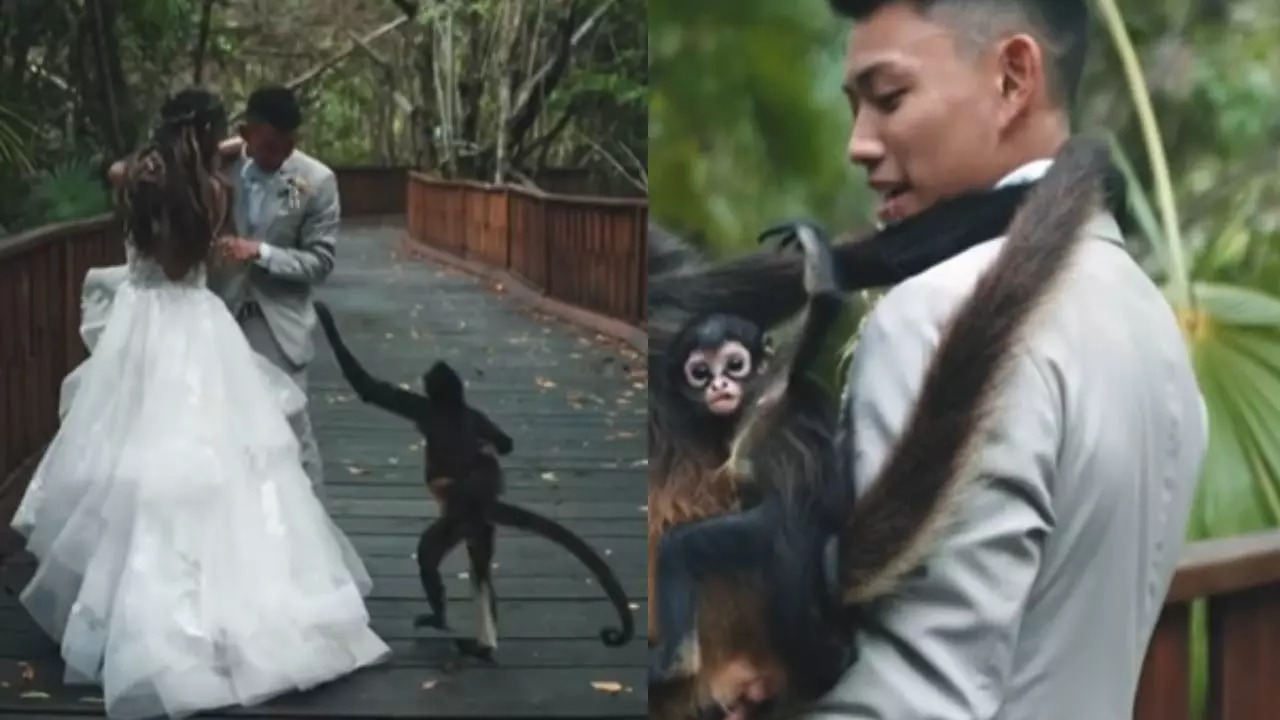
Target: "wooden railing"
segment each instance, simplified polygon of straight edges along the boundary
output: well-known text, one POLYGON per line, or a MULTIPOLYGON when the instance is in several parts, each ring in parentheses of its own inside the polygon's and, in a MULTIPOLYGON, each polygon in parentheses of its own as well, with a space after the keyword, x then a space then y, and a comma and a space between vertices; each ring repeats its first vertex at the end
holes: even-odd
POLYGON ((508 272, 552 299, 637 326, 643 325, 646 312, 646 200, 555 195, 520 188, 434 179, 411 171, 407 191, 407 228, 413 241, 508 272))
POLYGON ((1145 661, 1135 712, 1135 720, 1184 720, 1190 717, 1191 602, 1203 599, 1208 620, 1208 706, 1204 720, 1275 720, 1280 714, 1280 532, 1274 531, 1193 543, 1183 555, 1145 661))
MULTIPOLYGON (((81 221, 46 226, 15 237, 0 239, 0 494, 5 490, 5 480, 36 454, 53 434, 57 424, 57 399, 62 378, 86 356, 79 334, 81 286, 88 268, 124 262, 120 225, 109 215, 81 221)), ((8 517, 0 512, 0 521, 8 517)))

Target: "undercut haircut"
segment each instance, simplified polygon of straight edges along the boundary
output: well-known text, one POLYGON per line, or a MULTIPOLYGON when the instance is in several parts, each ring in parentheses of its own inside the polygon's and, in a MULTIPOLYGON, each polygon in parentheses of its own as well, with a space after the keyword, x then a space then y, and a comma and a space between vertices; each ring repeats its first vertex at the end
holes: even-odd
POLYGON ((1038 41, 1045 60, 1044 67, 1049 98, 1067 112, 1073 109, 1087 54, 1090 17, 1086 0, 828 0, 829 6, 838 15, 858 22, 865 19, 881 8, 893 4, 902 4, 913 9, 921 15, 953 29, 973 49, 985 48, 995 41, 1014 33, 1026 33, 1038 41))
POLYGON ((302 115, 300 106, 293 91, 283 86, 265 86, 254 91, 248 98, 245 116, 249 121, 264 123, 283 133, 293 133, 302 123, 302 115))

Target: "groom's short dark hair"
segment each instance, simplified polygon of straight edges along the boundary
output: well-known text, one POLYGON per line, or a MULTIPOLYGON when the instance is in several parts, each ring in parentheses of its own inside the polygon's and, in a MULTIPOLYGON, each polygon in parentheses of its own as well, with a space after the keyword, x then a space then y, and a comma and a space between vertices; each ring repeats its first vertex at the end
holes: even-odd
POLYGON ((828 4, 837 15, 859 22, 884 6, 901 3, 923 15, 935 11, 954 11, 942 21, 968 25, 963 29, 977 34, 1011 28, 1027 32, 1038 40, 1045 58, 1045 71, 1051 93, 1064 109, 1073 105, 1086 61, 1090 15, 1086 0, 828 0, 828 4))
POLYGON ((302 123, 301 109, 292 90, 283 86, 266 86, 257 89, 248 97, 246 117, 250 122, 262 122, 284 133, 293 133, 302 123))

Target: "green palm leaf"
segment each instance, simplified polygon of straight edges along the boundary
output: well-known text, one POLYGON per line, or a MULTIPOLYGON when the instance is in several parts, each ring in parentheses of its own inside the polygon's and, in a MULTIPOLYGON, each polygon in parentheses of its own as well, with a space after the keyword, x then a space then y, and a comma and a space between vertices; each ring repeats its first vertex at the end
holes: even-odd
MULTIPOLYGON (((1134 213, 1145 233, 1161 251, 1167 280, 1164 290, 1182 325, 1207 410, 1209 429, 1208 448, 1187 533, 1192 540, 1233 535, 1280 526, 1280 436, 1273 431, 1280 422, 1280 298, 1255 287, 1207 282, 1245 260, 1250 239, 1243 219, 1258 198, 1254 192, 1238 197, 1232 218, 1188 265, 1183 258, 1190 253, 1182 244, 1168 168, 1164 160, 1159 130, 1133 46, 1115 0, 1098 0, 1099 10, 1122 63, 1138 116, 1158 195, 1154 208, 1128 164, 1120 162, 1127 176, 1134 213)), ((1194 717, 1204 717, 1207 691, 1207 624, 1202 600, 1192 606, 1190 695, 1194 717)))

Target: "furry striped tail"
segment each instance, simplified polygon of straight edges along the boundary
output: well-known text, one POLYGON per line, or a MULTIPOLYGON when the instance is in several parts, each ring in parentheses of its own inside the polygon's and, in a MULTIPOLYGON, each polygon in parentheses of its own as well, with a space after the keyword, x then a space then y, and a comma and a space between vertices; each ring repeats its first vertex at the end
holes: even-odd
POLYGON ((1102 201, 1102 180, 1108 167, 1107 147, 1089 138, 1072 138, 1063 146, 1046 176, 1038 182, 1014 217, 997 258, 953 316, 932 359, 907 426, 869 490, 858 500, 838 544, 837 568, 842 599, 848 605, 864 603, 892 590, 903 575, 918 566, 937 538, 954 503, 955 494, 971 480, 972 464, 1001 388, 1017 357, 1016 345, 1038 309, 1044 306, 1083 237, 1082 227, 1102 201))

